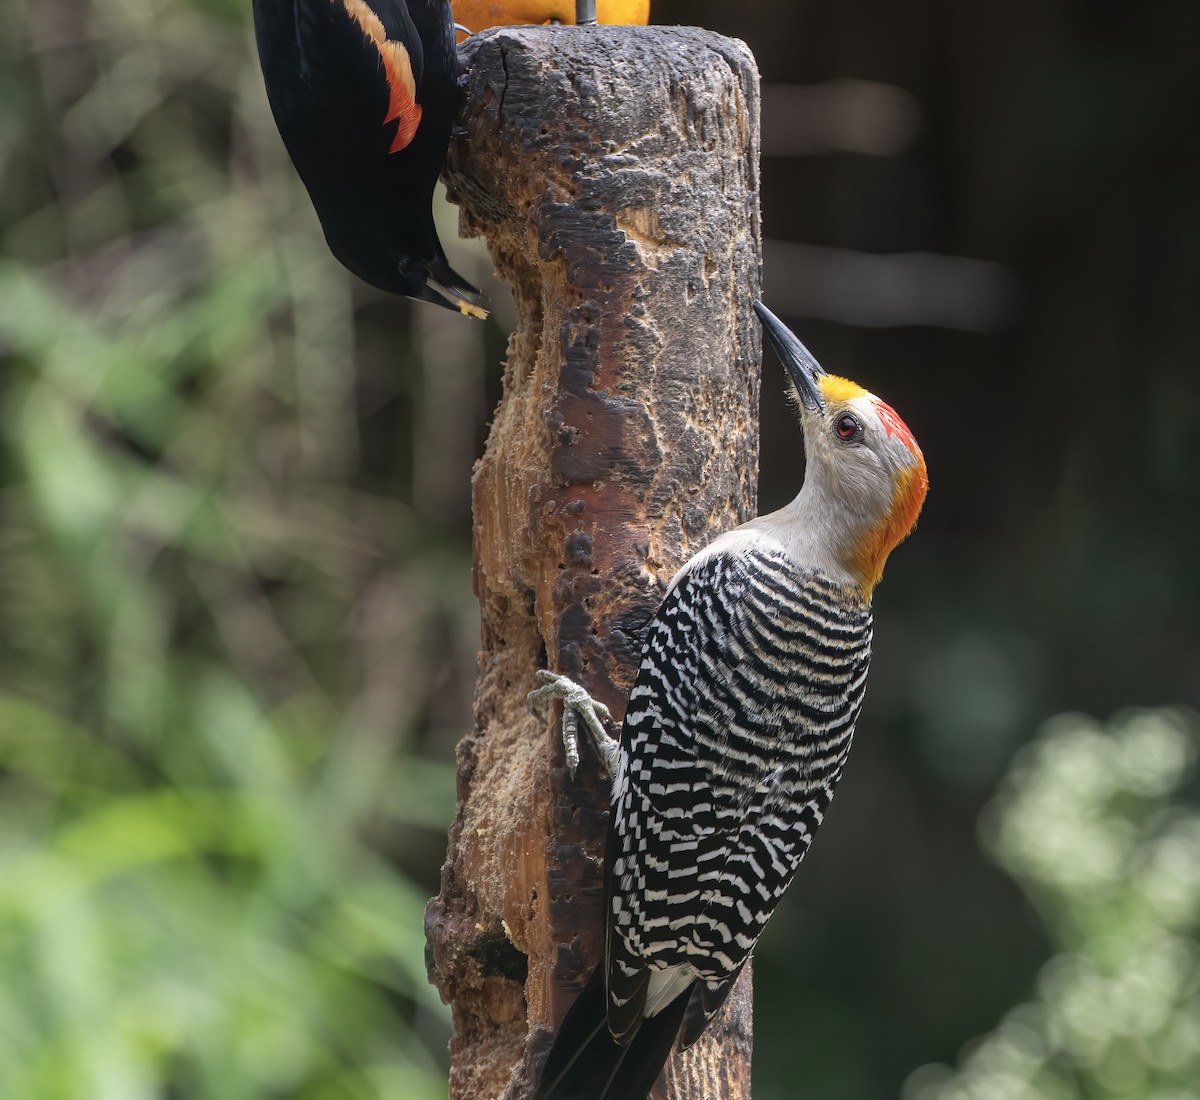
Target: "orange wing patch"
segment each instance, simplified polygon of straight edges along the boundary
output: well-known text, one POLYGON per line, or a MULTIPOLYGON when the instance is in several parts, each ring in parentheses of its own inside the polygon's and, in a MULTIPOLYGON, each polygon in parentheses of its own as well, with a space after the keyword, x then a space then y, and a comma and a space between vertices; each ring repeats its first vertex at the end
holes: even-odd
POLYGON ((343 0, 345 9, 376 47, 382 61, 390 93, 389 107, 382 124, 398 121, 398 126, 388 151, 393 153, 401 151, 413 140, 422 116, 422 107, 416 100, 415 80, 408 50, 403 44, 389 39, 379 18, 364 0, 343 0))

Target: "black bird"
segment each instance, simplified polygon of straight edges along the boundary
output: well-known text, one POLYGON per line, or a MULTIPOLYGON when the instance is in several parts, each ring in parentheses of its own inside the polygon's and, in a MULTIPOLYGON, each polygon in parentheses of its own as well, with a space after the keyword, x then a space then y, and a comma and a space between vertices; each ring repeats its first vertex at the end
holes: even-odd
POLYGON ((432 195, 447 154, 459 90, 453 19, 449 0, 253 0, 255 33, 270 106, 285 145, 312 200, 331 251, 346 268, 380 289, 435 303, 480 318, 488 313, 469 298, 480 293, 450 267, 432 221, 432 195))

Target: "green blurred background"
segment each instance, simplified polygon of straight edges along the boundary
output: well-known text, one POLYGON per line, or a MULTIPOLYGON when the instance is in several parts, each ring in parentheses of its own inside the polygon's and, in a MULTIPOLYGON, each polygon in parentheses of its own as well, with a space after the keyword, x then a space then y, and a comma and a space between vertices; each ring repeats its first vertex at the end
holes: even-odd
MULTIPOLYGON (((443 1097, 449 1017, 424 979, 421 911, 436 881, 453 804, 453 745, 468 722, 478 626, 470 586, 468 478, 496 398, 509 306, 494 287, 495 321, 482 325, 371 291, 333 262, 268 115, 244 4, 233 0, 2 0, 0 25, 0 1096, 18 1098, 443 1097)), ((877 658, 854 761, 821 837, 757 952, 755 1097, 836 1100, 1200 1097, 1200 842, 1191 711, 1123 711, 1131 705, 1200 705, 1200 406, 1200 175, 1193 149, 1200 108, 1200 8, 1189 0, 1127 4, 1029 0, 985 5, 657 0, 655 21, 697 23, 749 41, 764 75, 765 296, 829 367, 889 397, 923 441, 933 486, 918 535, 895 554, 877 601, 877 658), (1053 714, 1119 715, 1107 726, 1053 714)), ((796 490, 796 436, 767 373, 760 505, 775 508, 796 490)), ((454 210, 443 208, 442 235, 467 278, 489 278, 479 242, 454 243, 454 210)))

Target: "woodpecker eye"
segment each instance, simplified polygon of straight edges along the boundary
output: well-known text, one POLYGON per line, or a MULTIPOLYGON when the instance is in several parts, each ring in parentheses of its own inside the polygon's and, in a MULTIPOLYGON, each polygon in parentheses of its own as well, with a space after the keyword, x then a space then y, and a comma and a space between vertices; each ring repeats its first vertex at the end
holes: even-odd
POLYGON ((839 439, 844 442, 855 442, 861 439, 863 435, 863 429, 859 420, 853 414, 845 413, 838 417, 835 422, 835 431, 839 439))

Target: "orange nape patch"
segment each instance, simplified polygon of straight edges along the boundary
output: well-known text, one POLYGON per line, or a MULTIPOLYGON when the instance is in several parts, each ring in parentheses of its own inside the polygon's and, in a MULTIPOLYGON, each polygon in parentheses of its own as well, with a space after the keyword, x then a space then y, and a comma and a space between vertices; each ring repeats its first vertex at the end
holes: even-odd
POLYGON ((395 121, 399 123, 389 149, 392 154, 403 150, 412 141, 421 120, 422 108, 416 101, 415 81, 408 49, 401 43, 388 39, 382 21, 364 0, 342 0, 346 11, 357 23, 379 52, 390 92, 389 106, 383 121, 384 125, 395 121))
POLYGON ((859 397, 870 396, 869 392, 855 382, 835 375, 826 374, 817 377, 817 383, 822 395, 828 403, 834 403, 847 402, 859 397))
POLYGON ((916 461, 898 474, 889 512, 886 518, 867 534, 856 549, 851 565, 865 594, 869 596, 881 577, 888 555, 914 528, 928 490, 927 468, 920 451, 915 450, 916 461))

